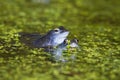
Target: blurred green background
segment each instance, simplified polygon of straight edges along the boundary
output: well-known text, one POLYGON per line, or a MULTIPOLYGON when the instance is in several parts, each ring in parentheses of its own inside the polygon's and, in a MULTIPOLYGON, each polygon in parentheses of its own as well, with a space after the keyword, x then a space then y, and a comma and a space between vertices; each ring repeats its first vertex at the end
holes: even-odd
MULTIPOLYGON (((120 1, 118 0, 0 0, 0 80, 119 80, 120 78, 120 22, 120 1), (49 60, 49 54, 41 51, 38 49, 31 49, 20 42, 18 32, 27 32, 31 33, 34 32, 41 33, 45 33, 49 30, 59 26, 61 26, 61 25, 68 29, 70 32, 69 39, 76 37, 80 40, 79 44, 81 48, 81 51, 76 55, 77 57, 78 58, 74 61, 70 61, 66 63, 53 62, 49 60)), ((67 54, 72 53, 71 51, 67 54)))

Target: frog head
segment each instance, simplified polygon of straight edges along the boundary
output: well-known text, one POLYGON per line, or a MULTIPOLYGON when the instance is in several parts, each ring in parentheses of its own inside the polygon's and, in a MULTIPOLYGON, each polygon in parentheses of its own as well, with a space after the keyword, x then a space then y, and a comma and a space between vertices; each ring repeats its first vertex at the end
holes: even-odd
POLYGON ((51 42, 52 40, 52 45, 56 46, 64 42, 64 41, 68 35, 69 33, 69 31, 67 30, 62 26, 59 27, 52 30, 47 33, 47 36, 50 36, 51 42))
POLYGON ((78 44, 79 41, 77 41, 79 40, 75 38, 71 40, 70 47, 76 48, 74 47, 79 47, 78 44))
POLYGON ((68 35, 69 33, 68 29, 67 31, 63 26, 60 26, 60 27, 53 29, 49 31, 47 32, 49 33, 47 33, 38 39, 33 42, 33 45, 38 48, 42 48, 50 46, 51 47, 55 47, 64 42, 64 41, 68 35))

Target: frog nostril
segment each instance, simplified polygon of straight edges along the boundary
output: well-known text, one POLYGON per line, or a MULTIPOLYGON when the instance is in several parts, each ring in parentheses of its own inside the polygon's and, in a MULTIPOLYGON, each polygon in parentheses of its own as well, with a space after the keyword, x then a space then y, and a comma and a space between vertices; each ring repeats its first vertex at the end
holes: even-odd
POLYGON ((70 32, 67 30, 61 30, 61 33, 70 32))

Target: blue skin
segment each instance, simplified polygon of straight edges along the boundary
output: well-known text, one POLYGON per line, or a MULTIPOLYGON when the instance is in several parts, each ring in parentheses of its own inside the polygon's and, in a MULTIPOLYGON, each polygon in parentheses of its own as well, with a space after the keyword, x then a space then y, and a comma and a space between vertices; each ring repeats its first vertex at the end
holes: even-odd
MULTIPOLYGON (((59 61, 66 62, 66 61, 63 57, 62 55, 63 51, 67 50, 66 46, 67 47, 68 46, 68 42, 66 40, 61 44, 54 50, 53 51, 52 53, 56 61, 59 61)), ((79 50, 78 41, 77 39, 73 39, 72 41, 71 39, 69 46, 72 48, 78 48, 79 50)), ((75 59, 75 55, 72 55, 71 58, 74 59, 75 59)))
MULTIPOLYGON (((46 34, 44 35, 28 33, 18 33, 21 35, 22 41, 22 42, 31 47, 36 48, 44 48, 46 52, 48 52, 52 53, 55 58, 55 60, 60 60, 60 58, 63 62, 65 61, 64 58, 61 58, 62 56, 63 51, 66 50, 66 46, 69 44, 66 42, 66 39, 69 33, 69 31, 68 31, 63 27, 61 26, 56 29, 52 30, 51 30, 46 34), (27 38, 30 40, 25 40, 27 38), (55 47, 57 48, 54 48, 55 47)), ((71 39, 70 45, 69 43, 70 47, 74 48, 78 47, 76 48, 79 48, 77 39, 73 39, 72 41, 71 39)))
POLYGON ((22 37, 20 37, 20 41, 27 45, 28 46, 34 48, 44 48, 47 53, 51 48, 52 50, 54 46, 55 47, 64 42, 64 41, 68 35, 69 33, 69 31, 67 30, 62 26, 59 27, 53 30, 50 30, 47 34, 43 35, 41 35, 37 33, 38 34, 28 33, 21 32, 18 34, 22 37))
POLYGON ((69 30, 68 32, 64 27, 61 26, 53 30, 51 30, 45 35, 41 37, 33 42, 34 47, 39 48, 46 48, 49 47, 47 48, 51 47, 55 47, 64 42, 64 41, 68 35, 69 34, 69 30))

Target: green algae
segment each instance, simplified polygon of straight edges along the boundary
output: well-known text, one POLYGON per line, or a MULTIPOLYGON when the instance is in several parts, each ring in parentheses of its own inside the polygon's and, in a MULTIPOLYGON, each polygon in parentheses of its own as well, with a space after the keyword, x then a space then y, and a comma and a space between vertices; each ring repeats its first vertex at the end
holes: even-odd
MULTIPOLYGON (((57 1, 55 0, 51 0, 49 4, 37 3, 33 3, 32 1, 28 0, 6 0, 2 1, 2 0, 0 2, 0 59, 0 80, 56 80, 119 80, 120 73, 120 35, 120 5, 120 1, 118 0, 113 0, 109 1, 107 0, 75 0, 71 1, 67 0, 61 0, 57 1), (27 32, 31 33, 33 32, 42 33, 46 33, 47 31, 61 25, 62 25, 66 27, 70 32, 69 39, 73 39, 71 38, 76 37, 79 39, 79 43, 81 50, 82 51, 77 52, 77 56, 75 60, 74 61, 70 61, 66 63, 55 62, 51 61, 51 57, 48 53, 44 52, 39 49, 32 49, 25 45, 20 42, 18 33, 21 32, 27 32)), ((68 55, 73 53, 72 52, 68 51, 68 55)))

